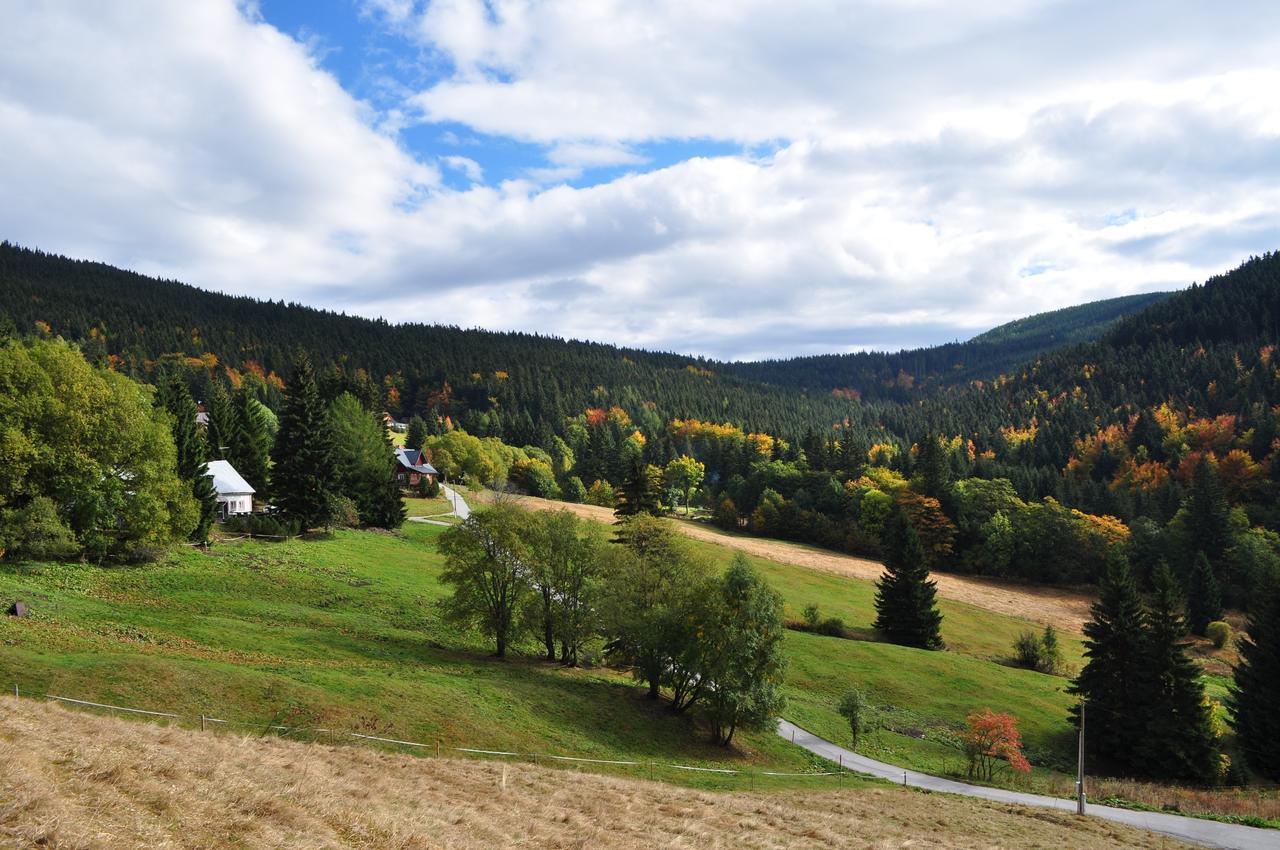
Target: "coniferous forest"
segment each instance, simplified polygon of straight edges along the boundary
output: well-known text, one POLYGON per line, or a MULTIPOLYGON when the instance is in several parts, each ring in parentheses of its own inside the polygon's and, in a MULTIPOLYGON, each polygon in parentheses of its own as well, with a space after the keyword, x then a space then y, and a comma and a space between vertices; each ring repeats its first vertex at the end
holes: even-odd
POLYGON ((1273 345, 1280 334, 1280 255, 1270 253, 1183 292, 1108 300, 1013 323, 966 342, 913 352, 847 355, 758 363, 731 363, 532 335, 369 320, 296 305, 227 296, 6 244, 0 248, 0 323, 7 336, 52 336, 74 341, 91 363, 154 385, 179 376, 210 413, 211 427, 232 432, 210 440, 254 480, 269 477, 271 442, 286 404, 290 365, 299 350, 308 355, 323 404, 349 392, 366 409, 409 421, 432 461, 455 480, 506 481, 536 495, 617 505, 661 503, 702 508, 724 526, 878 556, 889 521, 899 510, 910 517, 932 567, 1050 583, 1096 583, 1114 549, 1122 548, 1143 588, 1163 561, 1192 596, 1192 626, 1202 630, 1214 607, 1243 605, 1280 572, 1277 440, 1280 368, 1273 345), (694 482, 672 463, 683 459, 700 465, 694 482))

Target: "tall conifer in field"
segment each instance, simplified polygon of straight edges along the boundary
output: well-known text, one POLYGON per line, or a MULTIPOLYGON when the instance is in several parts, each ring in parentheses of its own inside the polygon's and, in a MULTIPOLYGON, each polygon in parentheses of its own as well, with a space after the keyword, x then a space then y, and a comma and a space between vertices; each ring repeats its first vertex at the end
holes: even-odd
POLYGON ((630 458, 624 480, 618 490, 618 505, 614 512, 618 517, 633 516, 641 514, 658 515, 661 511, 661 471, 645 463, 642 455, 636 454, 630 458))
POLYGON ((1146 663, 1144 672, 1147 682, 1146 698, 1149 714, 1139 753, 1144 771, 1158 778, 1205 782, 1212 779, 1216 768, 1217 752, 1211 713, 1200 678, 1200 669, 1184 650, 1186 626, 1182 616, 1183 602, 1175 579, 1167 566, 1161 561, 1152 576, 1154 591, 1146 619, 1146 663))
POLYGON ((1197 553, 1191 572, 1187 602, 1188 625, 1195 634, 1204 635, 1209 622, 1221 619, 1223 612, 1220 592, 1213 568, 1205 554, 1203 551, 1197 553))
POLYGON ((873 627, 893 643, 925 649, 941 649, 943 645, 940 632, 942 617, 936 605, 936 583, 930 579, 924 551, 914 527, 904 511, 898 510, 891 520, 886 531, 885 571, 878 581, 875 602, 877 615, 873 627))
MULTIPOLYGON (((1127 560, 1120 551, 1113 551, 1089 621, 1084 628, 1086 665, 1067 690, 1086 701, 1086 744, 1089 752, 1130 770, 1137 763, 1137 751, 1145 733, 1148 716, 1146 687, 1144 676, 1146 642, 1144 632, 1144 613, 1127 560)), ((1073 721, 1078 724, 1079 706, 1071 710, 1073 721)))
POLYGON ((324 405, 319 397, 314 370, 308 356, 300 351, 295 355, 291 377, 286 386, 284 404, 275 444, 272 488, 277 506, 290 518, 299 522, 304 530, 323 523, 329 518, 331 498, 335 495, 336 481, 331 435, 324 405))
POLYGON ((200 510, 200 519, 189 538, 199 542, 205 541, 217 515, 218 505, 211 478, 205 472, 207 458, 206 445, 198 430, 196 420, 198 409, 184 381, 175 375, 160 386, 157 399, 172 417, 171 425, 176 451, 176 468, 179 476, 189 483, 200 510))
POLYGON ((1253 606, 1246 634, 1239 642, 1240 661, 1235 670, 1234 681, 1228 700, 1240 748, 1252 769, 1274 781, 1280 781, 1280 590, 1272 589, 1267 597, 1253 606))

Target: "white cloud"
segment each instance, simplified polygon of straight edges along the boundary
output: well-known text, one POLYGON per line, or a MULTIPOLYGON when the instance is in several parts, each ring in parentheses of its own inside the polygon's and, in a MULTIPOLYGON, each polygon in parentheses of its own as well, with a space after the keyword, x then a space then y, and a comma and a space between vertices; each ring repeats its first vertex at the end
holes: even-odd
POLYGON ((962 337, 1018 315, 1127 292, 1185 285, 1280 243, 1280 76, 1272 60, 1280 43, 1280 7, 1270 4, 1018 2, 971 8, 942 1, 821 3, 465 0, 369 0, 363 8, 450 69, 395 109, 378 112, 344 92, 308 49, 229 0, 20 6, 0 60, 0 235, 17 242, 113 262, 211 287, 392 316, 410 312, 457 324, 515 328, 719 355, 768 355, 909 345, 962 337), (466 153, 414 157, 397 140, 400 129, 424 120, 452 122, 433 135, 463 143, 453 126, 543 146, 546 164, 519 180, 484 186, 485 135, 467 138, 466 153), (711 139, 772 153, 689 159, 651 170, 644 143, 711 139), (634 172, 584 189, 553 183, 617 165, 634 172), (461 172, 473 183, 466 191, 449 190, 427 160, 461 172))

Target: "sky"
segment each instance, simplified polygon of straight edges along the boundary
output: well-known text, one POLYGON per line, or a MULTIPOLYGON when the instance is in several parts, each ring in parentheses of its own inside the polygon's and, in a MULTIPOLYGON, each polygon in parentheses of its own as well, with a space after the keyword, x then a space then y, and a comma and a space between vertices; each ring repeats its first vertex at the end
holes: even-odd
POLYGON ((0 0, 0 239, 215 289, 403 321, 508 329, 736 359, 910 347, 963 339, 1016 317, 1121 294, 1186 287, 1280 244, 1280 2, 853 0, 563 0, 128 0, 0 0))

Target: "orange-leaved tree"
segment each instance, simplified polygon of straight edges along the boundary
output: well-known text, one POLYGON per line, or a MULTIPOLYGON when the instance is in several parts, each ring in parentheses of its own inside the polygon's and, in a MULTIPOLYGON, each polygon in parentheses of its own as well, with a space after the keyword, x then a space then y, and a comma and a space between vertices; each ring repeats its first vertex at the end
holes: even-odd
POLYGON ((1031 768, 1022 751, 1022 744, 1016 718, 1012 714, 994 712, 988 707, 981 711, 972 713, 967 718, 968 728, 961 738, 961 746, 968 760, 968 777, 988 781, 992 780, 997 770, 1006 767, 1021 773, 1029 773, 1031 768))

